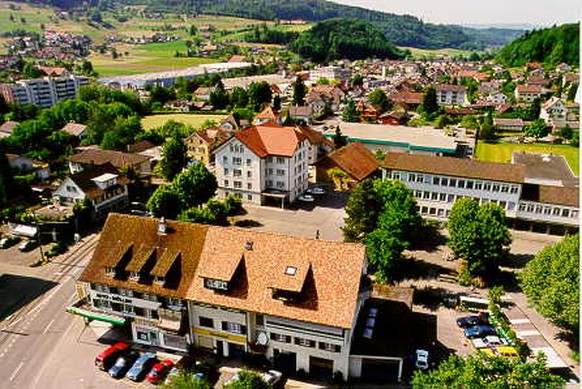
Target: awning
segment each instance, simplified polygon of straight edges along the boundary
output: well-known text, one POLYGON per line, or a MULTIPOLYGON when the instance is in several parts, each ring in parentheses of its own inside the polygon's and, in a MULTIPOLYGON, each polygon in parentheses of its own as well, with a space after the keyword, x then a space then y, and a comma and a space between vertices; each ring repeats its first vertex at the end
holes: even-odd
POLYGON ((33 226, 29 226, 20 224, 17 224, 13 229, 12 233, 15 235, 24 236, 29 238, 33 238, 37 236, 37 228, 33 226))
POLYGON ((173 320, 166 318, 160 318, 159 322, 158 323, 158 327, 162 328, 163 329, 175 332, 179 332, 181 325, 181 320, 173 320))
POLYGON ((122 317, 100 313, 95 312, 80 308, 74 307, 69 307, 65 310, 69 313, 77 315, 93 320, 101 321, 109 323, 120 326, 126 325, 126 319, 122 317))

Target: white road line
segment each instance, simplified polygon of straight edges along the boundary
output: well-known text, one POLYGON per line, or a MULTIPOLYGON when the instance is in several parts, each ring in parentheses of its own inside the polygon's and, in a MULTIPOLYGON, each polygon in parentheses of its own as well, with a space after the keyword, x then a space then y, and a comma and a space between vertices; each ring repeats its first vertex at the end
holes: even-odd
POLYGON ((46 327, 44 331, 43 330, 43 334, 46 334, 53 323, 54 323, 55 319, 52 319, 46 327))
POLYGON ((25 362, 21 362, 15 370, 9 380, 12 381, 13 381, 16 376, 17 375, 19 371, 22 367, 24 363, 25 362))
POLYGON ((517 319, 511 319, 509 320, 511 324, 525 324, 530 322, 530 320, 526 318, 521 318, 517 319))

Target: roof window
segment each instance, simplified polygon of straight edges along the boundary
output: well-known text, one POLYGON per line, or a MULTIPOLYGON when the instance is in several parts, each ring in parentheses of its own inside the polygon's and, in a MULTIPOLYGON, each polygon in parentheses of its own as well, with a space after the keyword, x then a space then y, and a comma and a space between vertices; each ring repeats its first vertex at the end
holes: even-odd
POLYGON ((292 266, 287 266, 284 273, 287 275, 291 275, 291 276, 296 274, 297 270, 297 268, 292 266))

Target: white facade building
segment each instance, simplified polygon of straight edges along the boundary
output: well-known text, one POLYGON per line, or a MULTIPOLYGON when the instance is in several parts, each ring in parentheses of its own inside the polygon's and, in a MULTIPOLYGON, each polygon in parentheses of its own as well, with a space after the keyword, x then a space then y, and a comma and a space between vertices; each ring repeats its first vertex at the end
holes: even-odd
POLYGON ((466 93, 466 88, 461 85, 456 85, 440 84, 435 86, 437 97, 437 103, 440 105, 464 105, 468 104, 466 93))
POLYGON ((81 86, 88 84, 90 80, 86 77, 73 75, 64 77, 48 77, 33 79, 19 80, 14 84, 4 84, 0 90, 7 102, 16 102, 22 105, 27 104, 33 104, 43 108, 48 108, 63 100, 72 99, 76 97, 81 86))
POLYGON ((307 189, 309 154, 309 141, 301 132, 292 127, 273 126, 257 126, 238 132, 230 139, 217 149, 215 153, 216 175, 218 183, 218 197, 223 198, 230 194, 237 196, 243 201, 258 204, 263 204, 267 198, 274 198, 282 202, 293 202, 297 196, 307 189))
POLYGON ((325 66, 315 68, 310 71, 310 80, 314 83, 321 78, 324 78, 330 81, 334 80, 345 81, 349 80, 351 76, 351 71, 338 66, 325 66))

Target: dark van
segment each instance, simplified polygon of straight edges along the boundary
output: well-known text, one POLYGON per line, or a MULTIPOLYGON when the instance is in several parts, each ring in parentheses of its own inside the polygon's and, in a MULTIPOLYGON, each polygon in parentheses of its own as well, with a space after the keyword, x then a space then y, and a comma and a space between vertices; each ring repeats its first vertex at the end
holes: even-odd
POLYGON ((95 364, 99 369, 103 370, 107 370, 111 364, 113 364, 119 355, 121 353, 129 349, 129 344, 122 342, 118 342, 111 346, 106 349, 98 355, 95 359, 95 364))

